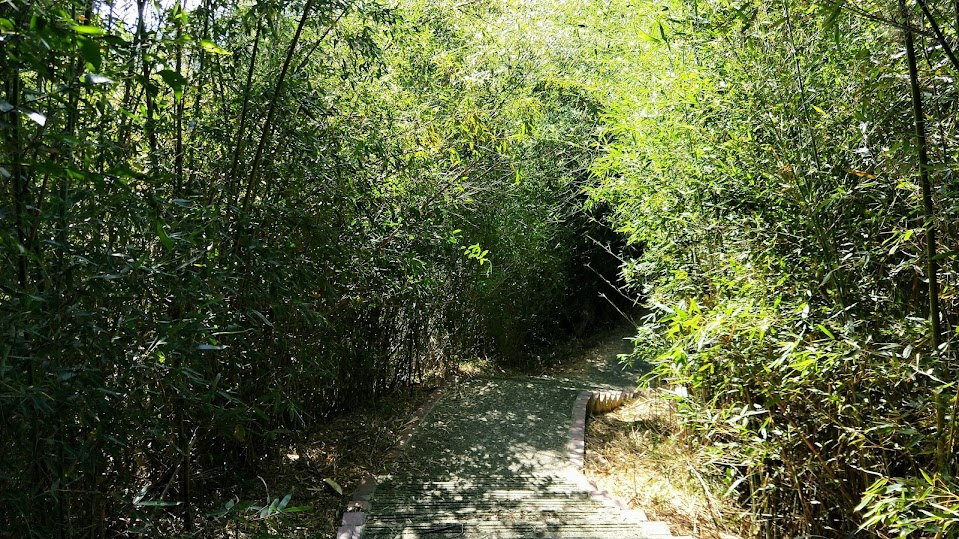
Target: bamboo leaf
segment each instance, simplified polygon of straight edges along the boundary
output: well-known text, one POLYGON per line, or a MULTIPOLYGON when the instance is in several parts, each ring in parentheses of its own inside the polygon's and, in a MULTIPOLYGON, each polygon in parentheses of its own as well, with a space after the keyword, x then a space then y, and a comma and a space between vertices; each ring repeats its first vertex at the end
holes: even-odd
POLYGON ((214 54, 223 55, 230 55, 233 53, 228 50, 218 45, 214 42, 206 39, 201 39, 199 42, 204 51, 214 54))
POLYGON ((158 72, 158 74, 165 83, 172 89, 173 89, 175 98, 179 99, 183 94, 184 89, 188 81, 182 74, 170 69, 165 69, 158 72))
POLYGON ((339 494, 342 495, 344 491, 338 482, 331 478, 328 477, 323 479, 323 482, 329 486, 335 491, 339 494))
POLYGON ((157 219, 155 223, 155 229, 158 237, 162 245, 168 250, 173 250, 174 244, 172 239, 165 230, 165 226, 161 220, 157 219))
POLYGON ((98 27, 89 25, 76 25, 72 27, 75 32, 82 35, 93 36, 103 36, 107 33, 102 29, 98 27))

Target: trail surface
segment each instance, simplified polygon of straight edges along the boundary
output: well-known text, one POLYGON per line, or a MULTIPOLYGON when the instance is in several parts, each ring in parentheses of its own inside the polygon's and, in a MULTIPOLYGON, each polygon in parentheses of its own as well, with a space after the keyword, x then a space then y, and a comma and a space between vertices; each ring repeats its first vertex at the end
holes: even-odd
POLYGON ((357 491, 350 512, 346 513, 338 539, 383 539, 434 538, 505 539, 510 538, 655 539, 671 537, 667 524, 648 521, 642 511, 628 510, 592 486, 581 474, 582 423, 585 417, 586 390, 633 389, 639 372, 622 369, 616 355, 629 351, 630 343, 617 334, 583 354, 585 358, 563 372, 551 376, 496 379, 476 379, 452 388, 432 409, 414 433, 394 472, 357 491))

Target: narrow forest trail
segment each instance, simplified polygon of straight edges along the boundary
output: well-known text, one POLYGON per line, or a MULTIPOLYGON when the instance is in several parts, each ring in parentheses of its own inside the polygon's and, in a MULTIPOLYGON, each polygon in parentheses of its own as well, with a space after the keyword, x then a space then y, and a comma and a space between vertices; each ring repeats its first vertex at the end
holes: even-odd
POLYGON ((471 380, 450 390, 430 411, 410 439, 406 449, 390 473, 358 489, 336 539, 429 537, 434 538, 657 538, 672 537, 666 523, 648 521, 642 511, 629 510, 597 489, 581 474, 584 420, 590 391, 633 389, 638 372, 624 371, 615 357, 628 349, 628 341, 612 337, 585 354, 585 358, 561 372, 550 376, 471 380))

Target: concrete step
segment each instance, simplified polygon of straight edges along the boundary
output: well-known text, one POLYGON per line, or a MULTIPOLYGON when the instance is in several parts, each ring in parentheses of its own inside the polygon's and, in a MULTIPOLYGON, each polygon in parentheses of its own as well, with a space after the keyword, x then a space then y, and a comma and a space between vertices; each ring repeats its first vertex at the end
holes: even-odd
POLYGON ((377 492, 372 499, 380 503, 384 502, 391 503, 396 502, 428 504, 429 503, 452 503, 465 501, 494 502, 509 504, 518 504, 528 500, 537 500, 546 502, 567 503, 585 502, 590 500, 590 493, 582 491, 573 491, 553 492, 516 489, 512 490, 496 490, 480 491, 464 490, 427 493, 395 491, 391 492, 377 492))
POLYGON ((582 524, 571 526, 556 522, 533 522, 525 521, 507 522, 495 521, 451 522, 438 521, 427 523, 416 523, 387 525, 371 522, 364 526, 362 537, 372 539, 408 539, 424 537, 448 539, 452 538, 501 539, 662 539, 671 537, 667 524, 660 522, 648 522, 637 525, 626 525, 607 523, 582 524))
POLYGON ((368 499, 373 516, 350 515, 354 535, 342 534, 343 539, 408 539, 421 537, 432 539, 605 539, 672 539, 667 523, 648 521, 644 512, 612 507, 598 496, 581 477, 550 474, 524 474, 506 477, 433 478, 426 481, 417 478, 392 476, 382 477, 368 499))
POLYGON ((550 474, 537 474, 535 475, 517 475, 505 477, 500 476, 478 477, 432 478, 426 481, 415 477, 385 476, 378 479, 378 487, 392 486, 412 490, 431 490, 457 488, 470 488, 493 487, 503 489, 515 487, 527 487, 532 486, 556 489, 564 488, 577 489, 582 485, 582 480, 550 474))
POLYGON ((618 524, 646 524, 647 520, 616 513, 603 512, 594 508, 579 510, 571 510, 564 508, 557 510, 545 510, 507 509, 492 507, 478 507, 474 508, 464 508, 452 511, 435 508, 428 514, 414 511, 406 512, 389 512, 389 508, 377 512, 374 522, 378 524, 426 524, 437 521, 465 523, 471 523, 489 519, 500 521, 525 521, 554 523, 563 525, 618 524))

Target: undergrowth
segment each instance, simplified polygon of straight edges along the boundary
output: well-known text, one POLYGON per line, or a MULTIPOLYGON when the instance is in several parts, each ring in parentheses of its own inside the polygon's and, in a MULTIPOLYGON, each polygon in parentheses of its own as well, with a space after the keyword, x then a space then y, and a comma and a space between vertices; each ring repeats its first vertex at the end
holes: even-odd
POLYGON ((610 413, 591 417, 587 425, 587 448, 584 474, 601 489, 626 502, 631 509, 642 510, 650 520, 666 521, 674 535, 689 535, 702 539, 731 539, 754 536, 750 532, 748 511, 731 499, 723 495, 727 488, 723 477, 724 468, 706 448, 689 442, 682 416, 677 411, 677 393, 664 389, 641 391, 636 399, 610 413))

